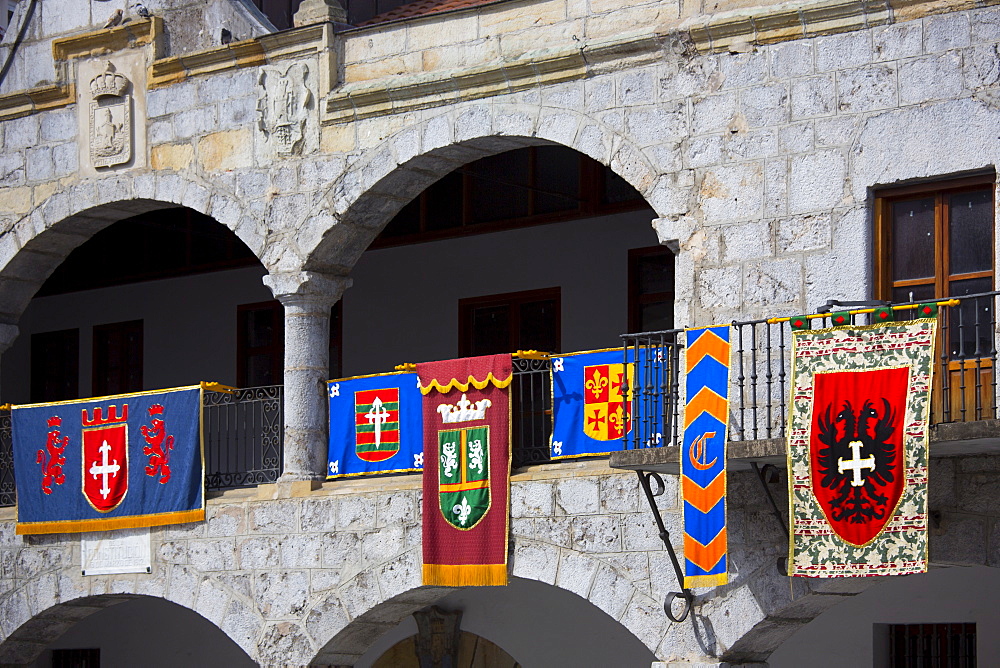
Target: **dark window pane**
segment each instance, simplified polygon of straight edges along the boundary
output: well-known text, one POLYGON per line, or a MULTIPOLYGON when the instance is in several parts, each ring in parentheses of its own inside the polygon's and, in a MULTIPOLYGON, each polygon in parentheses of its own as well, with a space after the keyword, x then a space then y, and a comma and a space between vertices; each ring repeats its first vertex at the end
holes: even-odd
POLYGON ((950 230, 950 274, 957 274, 991 270, 993 266, 993 200, 991 190, 955 194, 949 198, 950 230))
POLYGON ((934 198, 919 199, 897 202, 892 205, 892 280, 902 280, 932 277, 934 273, 934 198))
POLYGON ((93 330, 93 344, 94 358, 92 388, 95 396, 141 391, 143 387, 143 320, 138 320, 97 326, 93 330))
POLYGON ((426 191, 426 229, 430 231, 446 229, 462 226, 462 176, 460 171, 455 171, 447 175, 429 187, 426 191))
POLYGON ((892 302, 896 303, 919 302, 932 300, 936 297, 935 292, 934 285, 925 285, 909 286, 894 288, 892 294, 892 302))
POLYGON ((59 401, 79 398, 79 329, 69 329, 60 331, 40 333, 31 335, 30 372, 30 401, 35 402, 59 401))
POLYGON ((516 348, 524 350, 536 350, 546 352, 558 352, 560 344, 556 339, 557 331, 557 322, 559 306, 555 300, 549 299, 525 303, 520 306, 520 316, 519 337, 516 348))
POLYGON ((669 329, 673 328, 673 304, 671 300, 667 302, 656 302, 645 304, 640 306, 640 331, 657 331, 669 329))
POLYGON ((237 351, 237 384, 242 387, 252 387, 282 383, 283 370, 284 310, 277 301, 266 302, 239 306, 237 312, 238 328, 237 351))
POLYGON ((470 222, 477 223, 517 218, 527 216, 529 212, 529 177, 530 155, 527 149, 517 149, 481 159, 467 165, 465 169, 469 179, 469 187, 471 199, 470 222))
POLYGON ((638 257, 638 295, 662 292, 672 292, 674 288, 673 257, 671 252, 666 252, 642 256, 638 257))
POLYGON ((248 347, 253 348, 270 346, 273 340, 274 330, 274 317, 271 309, 259 309, 259 310, 248 311, 246 321, 246 342, 248 347))
POLYGON ((274 372, 273 355, 266 353, 254 354, 248 356, 245 363, 245 384, 251 387, 255 387, 278 384, 278 380, 274 377, 274 372))
POLYGON ((964 358, 981 357, 989 354, 992 348, 993 329, 994 296, 968 299, 962 297, 967 295, 991 291, 993 281, 989 278, 950 281, 950 296, 962 298, 960 306, 949 308, 948 319, 948 337, 952 358, 964 358))
POLYGON ((498 305, 496 306, 485 306, 474 308, 472 316, 472 330, 471 355, 484 355, 511 352, 510 347, 510 307, 506 305, 498 305))
POLYGON ((554 146, 543 146, 535 148, 535 192, 534 213, 538 214, 574 210, 579 207, 580 184, 580 154, 570 148, 554 146))

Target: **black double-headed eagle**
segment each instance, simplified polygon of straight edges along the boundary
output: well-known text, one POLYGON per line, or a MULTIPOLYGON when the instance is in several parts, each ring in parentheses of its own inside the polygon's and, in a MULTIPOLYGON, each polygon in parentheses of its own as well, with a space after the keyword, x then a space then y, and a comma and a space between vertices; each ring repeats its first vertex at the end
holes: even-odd
POLYGON ((834 405, 833 401, 818 418, 818 440, 826 446, 818 451, 818 473, 822 487, 830 489, 835 496, 830 502, 831 520, 859 524, 882 519, 894 509, 887 507, 890 498, 881 492, 895 480, 897 464, 895 448, 890 440, 896 427, 896 414, 887 399, 882 399, 882 415, 878 413, 873 402, 867 399, 857 413, 849 401, 843 402, 841 410, 833 416, 834 405))

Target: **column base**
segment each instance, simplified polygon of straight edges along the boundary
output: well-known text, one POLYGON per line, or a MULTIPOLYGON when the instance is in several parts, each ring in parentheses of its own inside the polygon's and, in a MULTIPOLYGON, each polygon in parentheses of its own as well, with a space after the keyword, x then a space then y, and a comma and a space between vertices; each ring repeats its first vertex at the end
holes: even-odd
POLYGON ((308 496, 313 491, 319 489, 322 485, 322 480, 285 480, 279 479, 276 483, 260 485, 257 488, 257 498, 261 500, 270 500, 283 499, 308 496))

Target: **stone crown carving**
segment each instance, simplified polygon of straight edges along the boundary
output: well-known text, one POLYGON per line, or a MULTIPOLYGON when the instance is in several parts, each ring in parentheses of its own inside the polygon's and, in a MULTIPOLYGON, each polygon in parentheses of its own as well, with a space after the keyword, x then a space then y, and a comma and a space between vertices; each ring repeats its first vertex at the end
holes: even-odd
POLYGON ((109 62, 106 71, 98 75, 91 80, 90 85, 91 94, 95 98, 103 96, 120 96, 124 95, 130 83, 127 77, 120 73, 116 72, 114 66, 109 62))

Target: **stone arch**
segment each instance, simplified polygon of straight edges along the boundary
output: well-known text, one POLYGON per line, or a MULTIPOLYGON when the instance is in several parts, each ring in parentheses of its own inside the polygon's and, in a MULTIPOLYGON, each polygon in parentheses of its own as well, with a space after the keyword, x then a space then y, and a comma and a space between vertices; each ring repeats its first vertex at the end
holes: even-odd
POLYGON ((306 270, 346 274, 394 214, 433 183, 455 169, 480 158, 531 145, 555 144, 571 148, 605 165, 632 185, 661 217, 677 207, 675 176, 667 174, 650 155, 621 132, 576 110, 543 106, 474 103, 429 118, 414 126, 396 132, 375 149, 361 153, 345 170, 301 227, 296 244, 306 270))
POLYGON ((15 324, 37 290, 69 253, 101 230, 119 220, 158 209, 181 205, 209 216, 235 233, 267 267, 268 249, 274 252, 273 246, 265 243, 265 228, 235 196, 201 180, 174 173, 149 173, 133 176, 118 176, 80 182, 52 194, 12 226, 11 232, 0 236, 0 323, 15 324))
MULTIPOLYGON (((31 604, 31 599, 22 599, 22 605, 17 606, 18 592, 12 592, 3 606, 5 614, 15 615, 4 620, 4 629, 14 627, 12 632, 0 642, 0 665, 29 665, 50 645, 79 622, 110 607, 129 601, 164 601, 173 603, 190 612, 222 633, 251 658, 255 659, 257 652, 257 635, 241 634, 239 626, 227 628, 222 618, 212 612, 213 605, 189 605, 168 594, 163 596, 133 593, 108 593, 82 596, 65 600, 60 600, 43 609, 37 610, 33 614, 26 612, 31 604)), ((222 592, 222 586, 205 578, 200 589, 205 589, 205 584, 222 592)))
MULTIPOLYGON (((313 646, 313 658, 301 657, 311 665, 353 665, 379 637, 405 620, 414 612, 433 604, 460 590, 456 588, 422 586, 421 581, 421 558, 420 547, 408 549, 389 560, 362 570, 341 584, 336 590, 313 604, 304 614, 301 628, 288 628, 290 632, 301 637, 301 641, 289 640, 286 645, 313 646)), ((662 607, 609 561, 571 549, 515 536, 510 566, 512 578, 551 586, 580 605, 584 605, 609 617, 606 621, 617 625, 647 648, 652 655, 659 655, 662 644, 674 641, 666 627, 662 607), (561 578, 553 564, 558 564, 565 571, 561 578)))

